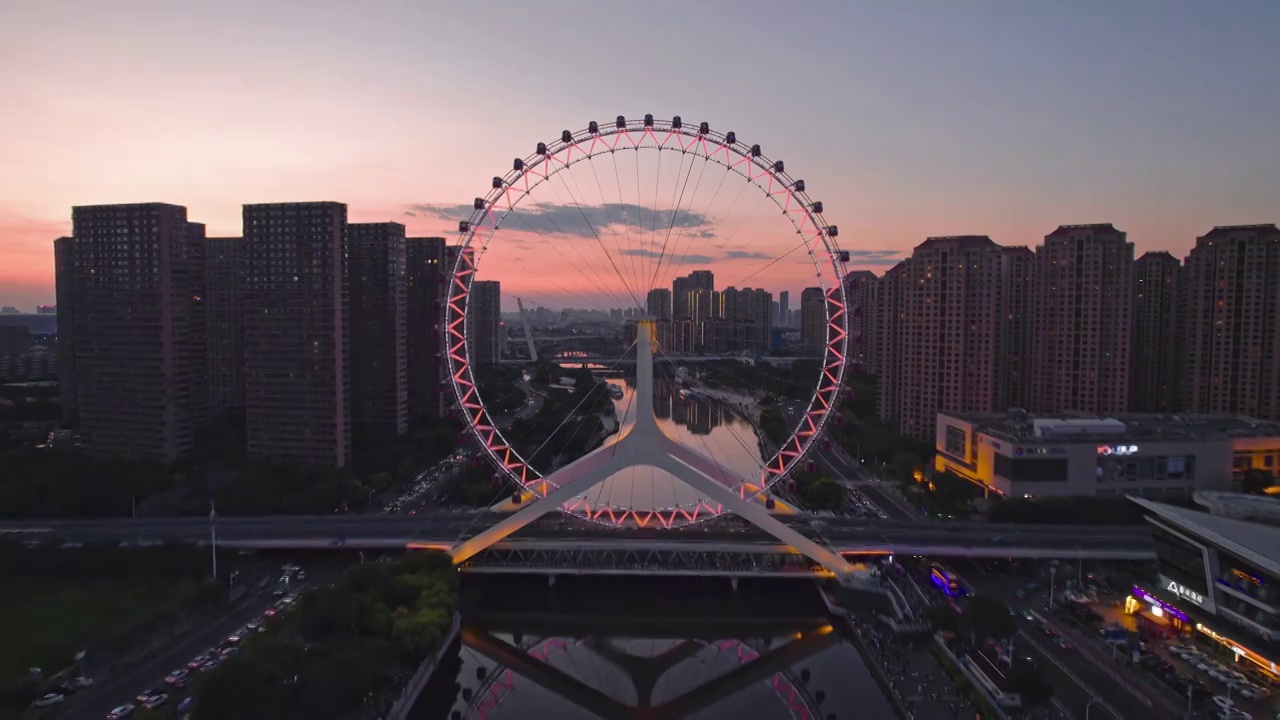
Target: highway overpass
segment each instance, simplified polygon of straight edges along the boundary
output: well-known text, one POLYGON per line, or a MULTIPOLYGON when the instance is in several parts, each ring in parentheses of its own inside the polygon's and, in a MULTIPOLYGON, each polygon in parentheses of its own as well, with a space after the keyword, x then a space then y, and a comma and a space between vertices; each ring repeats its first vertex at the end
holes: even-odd
MULTIPOLYGON (((447 548, 486 529, 504 515, 493 513, 433 513, 424 515, 362 515, 219 517, 213 522, 203 517, 28 521, 0 521, 0 531, 33 542, 91 543, 96 542, 141 543, 172 541, 208 543, 215 526, 218 545, 247 549, 390 549, 410 547, 447 548)), ((945 525, 849 518, 793 518, 786 521, 804 534, 846 554, 889 554, 934 556, 1022 558, 1154 559, 1148 528, 958 523, 945 525)), ((579 550, 664 552, 684 550, 775 554, 791 552, 763 532, 726 523, 705 524, 674 531, 603 528, 566 518, 549 518, 493 546, 498 550, 518 549, 551 552, 579 550)))

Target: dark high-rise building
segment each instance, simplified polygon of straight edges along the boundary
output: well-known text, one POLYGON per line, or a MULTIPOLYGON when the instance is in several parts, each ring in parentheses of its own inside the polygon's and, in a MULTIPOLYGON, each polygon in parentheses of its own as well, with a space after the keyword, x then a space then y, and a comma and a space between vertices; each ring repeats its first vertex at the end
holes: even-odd
POLYGON ((803 290, 801 294, 800 306, 801 320, 800 354, 806 356, 823 357, 828 339, 827 327, 828 323, 825 292, 819 287, 810 287, 803 290))
POLYGON ((62 421, 68 423, 75 422, 78 416, 76 357, 74 338, 75 293, 74 289, 76 274, 76 241, 74 237, 61 237, 54 241, 55 277, 58 325, 57 344, 57 371, 59 379, 59 397, 62 421))
POLYGON ((244 282, 246 415, 249 453, 283 460, 342 466, 348 464, 351 453, 347 222, 347 206, 336 201, 245 205, 243 210, 246 274, 244 282))
POLYGON ((500 304, 501 289, 499 281, 472 281, 468 302, 467 317, 468 340, 470 347, 470 361, 477 365, 493 364, 500 360, 499 335, 501 331, 500 304))
POLYGON ((778 310, 778 315, 776 319, 776 324, 781 327, 785 327, 789 326, 791 313, 789 298, 789 291, 782 291, 779 293, 778 310))
POLYGON ((207 242, 205 224, 187 223, 187 242, 181 244, 183 285, 188 293, 185 297, 188 331, 188 370, 191 390, 189 399, 194 427, 199 428, 207 424, 210 415, 208 338, 207 327, 207 301, 206 262, 207 242))
POLYGON ((768 351, 769 347, 773 303, 771 294, 762 289, 745 288, 739 289, 731 287, 715 294, 720 300, 719 315, 710 321, 712 340, 708 349, 718 353, 763 353, 768 351))
POLYGON ((394 437, 405 433, 408 427, 406 250, 405 229, 399 222, 348 224, 349 285, 350 290, 351 418, 357 439, 394 437))
POLYGON ((1178 315, 1180 262, 1168 252, 1148 252, 1135 261, 1135 279, 1133 289, 1133 329, 1130 388, 1131 392, 1130 410, 1137 412, 1172 412, 1179 409, 1176 370, 1180 360, 1180 335, 1178 315))
POLYGON ((0 357, 14 357, 24 354, 34 345, 29 328, 25 325, 0 325, 0 357))
POLYGON ((647 314, 659 321, 670 321, 672 318, 672 291, 664 288, 657 288, 649 291, 646 300, 647 309, 647 314))
POLYGON ((880 279, 880 317, 876 351, 876 358, 878 386, 877 413, 881 420, 892 425, 900 424, 903 413, 903 393, 897 390, 903 385, 906 374, 903 364, 903 352, 904 336, 910 332, 905 323, 907 298, 907 261, 903 260, 887 271, 880 279))
POLYGON ((1275 224, 1217 227, 1197 240, 1184 267, 1185 299, 1185 374, 1179 379, 1188 389, 1188 410, 1199 413, 1233 413, 1269 420, 1280 420, 1280 231, 1275 224))
POLYGON ((847 309, 849 330, 848 347, 848 360, 854 367, 870 373, 876 373, 876 343, 879 333, 879 280, 874 273, 865 270, 849 272, 844 279, 848 305, 847 309))
POLYGON ((1107 224, 1061 226, 1046 237, 1044 244, 1037 249, 1035 292, 1032 406, 1039 412, 1073 411, 1101 415, 1127 412, 1129 394, 1134 246, 1122 232, 1107 224))
POLYGON ((52 314, 56 314, 57 310, 56 306, 42 305, 38 305, 36 308, 36 314, 45 315, 52 314))
POLYGON ((451 269, 444 266, 445 250, 445 239, 440 237, 415 237, 405 239, 406 273, 406 328, 408 404, 411 419, 440 417, 445 408, 441 384, 445 378, 445 363, 441 346, 444 299, 447 289, 444 284, 451 269))
POLYGON ((68 341, 74 355, 73 381, 81 436, 85 447, 95 454, 144 458, 172 462, 191 449, 194 428, 202 419, 207 390, 203 373, 191 369, 196 357, 203 355, 203 301, 201 293, 203 227, 187 221, 184 207, 158 203, 73 207, 73 241, 59 240, 55 246, 60 274, 70 271, 70 285, 59 277, 60 332, 71 332, 68 341))
POLYGON ((206 239, 205 276, 205 308, 208 357, 208 386, 210 411, 215 414, 231 410, 242 410, 245 405, 244 363, 244 316, 242 304, 242 293, 245 274, 244 241, 237 236, 206 239))
POLYGON ((1003 411, 1012 408, 1028 409, 1031 402, 1033 339, 1033 310, 1036 264, 1036 254, 1025 246, 1004 247, 1000 276, 1001 298, 998 311, 999 335, 997 354, 996 406, 992 410, 1003 411))
MULTIPOLYGON (((893 326, 886 362, 879 365, 890 374, 881 376, 882 420, 896 422, 900 433, 921 438, 933 436, 938 412, 991 412, 997 400, 1003 249, 985 236, 932 237, 916 247, 911 257, 893 269, 882 282, 902 283, 901 295, 882 299, 888 311, 897 311, 884 322, 893 326)), ((882 296, 899 288, 885 286, 882 296)))

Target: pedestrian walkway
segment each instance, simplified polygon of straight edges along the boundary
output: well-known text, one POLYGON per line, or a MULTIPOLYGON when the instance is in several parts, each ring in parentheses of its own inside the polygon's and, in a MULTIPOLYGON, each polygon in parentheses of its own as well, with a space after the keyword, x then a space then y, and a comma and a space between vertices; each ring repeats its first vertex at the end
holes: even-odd
POLYGON ((872 654, 870 661, 879 664, 889 678, 890 690, 902 700, 912 720, 953 720, 976 717, 977 707, 961 694, 937 660, 928 650, 929 639, 908 642, 878 626, 873 618, 849 616, 854 628, 865 641, 872 654))

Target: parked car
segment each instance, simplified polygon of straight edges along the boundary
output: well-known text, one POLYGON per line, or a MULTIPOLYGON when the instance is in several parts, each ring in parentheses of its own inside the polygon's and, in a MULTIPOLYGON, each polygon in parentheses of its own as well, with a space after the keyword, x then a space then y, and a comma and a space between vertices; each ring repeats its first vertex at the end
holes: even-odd
POLYGON ((32 707, 43 708, 50 707, 65 702, 65 696, 58 693, 49 693, 32 702, 32 707))

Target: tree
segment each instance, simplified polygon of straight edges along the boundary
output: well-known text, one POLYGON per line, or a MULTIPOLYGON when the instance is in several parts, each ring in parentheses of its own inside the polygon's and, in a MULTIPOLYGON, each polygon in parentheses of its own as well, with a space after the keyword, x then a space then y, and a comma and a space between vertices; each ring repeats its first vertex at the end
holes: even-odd
POLYGON ((961 616, 950 603, 944 603, 933 604, 926 612, 926 618, 931 628, 938 632, 947 632, 954 633, 959 631, 961 626, 961 616))
POLYGON ((1241 492, 1255 494, 1265 494, 1266 490, 1276 484, 1276 478, 1263 469, 1257 468, 1250 468, 1244 472, 1241 482, 1241 492))
POLYGON ((977 595, 970 598, 961 615, 963 625, 967 631, 979 639, 1005 639, 1012 636, 1017 630, 1016 624, 1003 601, 987 595, 977 595))

